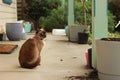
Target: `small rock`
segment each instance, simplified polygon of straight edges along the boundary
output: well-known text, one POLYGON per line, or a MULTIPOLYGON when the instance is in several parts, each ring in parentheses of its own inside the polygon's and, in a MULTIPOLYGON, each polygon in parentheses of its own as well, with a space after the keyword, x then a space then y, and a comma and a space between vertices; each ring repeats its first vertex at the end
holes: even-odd
POLYGON ((60 61, 63 61, 63 59, 60 59, 60 61))
POLYGON ((71 58, 76 59, 78 57, 73 57, 71 58))

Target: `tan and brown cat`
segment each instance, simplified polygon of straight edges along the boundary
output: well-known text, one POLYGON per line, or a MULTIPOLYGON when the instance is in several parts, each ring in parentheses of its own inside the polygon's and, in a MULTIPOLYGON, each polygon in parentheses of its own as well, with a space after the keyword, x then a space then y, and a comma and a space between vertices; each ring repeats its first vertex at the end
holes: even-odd
POLYGON ((40 65, 41 58, 40 53, 43 47, 44 43, 43 44, 43 40, 46 36, 46 33, 44 29, 40 29, 38 30, 37 30, 34 37, 29 39, 26 41, 25 42, 21 47, 19 54, 19 59, 18 57, 19 61, 19 62, 21 66, 21 67, 25 68, 29 68, 30 69, 35 67, 39 65, 40 65))

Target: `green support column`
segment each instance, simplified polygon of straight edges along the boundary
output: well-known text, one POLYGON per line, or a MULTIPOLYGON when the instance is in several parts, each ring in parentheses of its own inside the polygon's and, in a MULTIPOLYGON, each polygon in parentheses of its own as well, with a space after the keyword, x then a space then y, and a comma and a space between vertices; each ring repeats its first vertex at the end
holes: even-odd
POLYGON ((68 26, 72 24, 74 24, 74 0, 68 0, 68 26))
POLYGON ((62 4, 64 7, 65 3, 65 0, 62 0, 62 4))
POLYGON ((92 24, 93 28, 92 26, 93 39, 92 44, 93 42, 92 47, 92 66, 95 68, 97 68, 96 57, 96 48, 95 44, 96 46, 95 41, 96 39, 100 39, 104 37, 107 37, 108 31, 108 17, 107 8, 108 4, 107 6, 108 2, 107 0, 92 0, 93 4, 93 7, 92 11, 93 9, 92 13, 93 11, 92 16, 92 21, 93 19, 92 24))
POLYGON ((68 36, 68 40, 70 40, 70 25, 73 25, 74 23, 74 0, 68 0, 68 26, 66 26, 66 35, 68 36))

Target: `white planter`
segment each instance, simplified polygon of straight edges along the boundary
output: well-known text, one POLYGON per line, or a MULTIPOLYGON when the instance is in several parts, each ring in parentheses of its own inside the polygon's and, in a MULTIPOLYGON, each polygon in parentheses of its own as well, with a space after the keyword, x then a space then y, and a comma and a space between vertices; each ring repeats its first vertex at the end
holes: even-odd
POLYGON ((53 35, 66 35, 65 30, 66 29, 53 29, 52 32, 53 35))
POLYGON ((78 42, 78 32, 83 32, 85 28, 86 29, 87 28, 83 25, 72 25, 70 26, 69 27, 69 33, 70 41, 76 42, 77 40, 78 42))
POLYGON ((22 35, 23 26, 22 23, 6 23, 6 34, 9 40, 13 41, 17 41, 21 39, 22 35))
POLYGON ((97 60, 97 64, 99 79, 102 80, 120 80, 120 41, 110 41, 96 40, 96 46, 97 60))

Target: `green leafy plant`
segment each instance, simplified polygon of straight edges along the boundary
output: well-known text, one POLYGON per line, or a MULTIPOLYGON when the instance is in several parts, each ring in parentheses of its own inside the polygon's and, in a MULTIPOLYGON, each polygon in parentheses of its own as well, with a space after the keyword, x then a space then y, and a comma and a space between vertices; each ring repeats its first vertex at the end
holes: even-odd
POLYGON ((67 16, 65 16, 66 12, 64 12, 64 7, 63 6, 59 6, 57 9, 53 9, 50 14, 49 16, 45 17, 41 17, 40 21, 42 24, 42 25, 46 26, 43 28, 47 29, 45 30, 51 32, 53 28, 62 29, 67 25, 67 16))
POLYGON ((117 32, 113 33, 109 32, 108 34, 108 38, 119 38, 120 36, 120 32, 117 32))
POLYGON ((114 32, 115 30, 114 31, 115 27, 115 23, 114 25, 115 19, 114 21, 115 17, 108 9, 108 31, 110 32, 114 32))
POLYGON ((75 22, 76 24, 85 25, 91 25, 92 23, 91 18, 92 14, 91 10, 92 12, 92 0, 84 1, 86 0, 79 0, 75 1, 75 22))
POLYGON ((26 5, 24 7, 24 11, 25 17, 34 23, 34 25, 35 29, 39 28, 41 23, 40 23, 39 19, 44 16, 48 16, 50 13, 52 9, 56 9, 60 4, 60 1, 58 0, 24 0, 26 1, 26 5))
POLYGON ((36 30, 40 25, 39 24, 39 18, 42 16, 47 16, 49 9, 48 3, 47 0, 26 0, 25 13, 27 14, 28 18, 32 20, 35 26, 34 26, 36 30))

